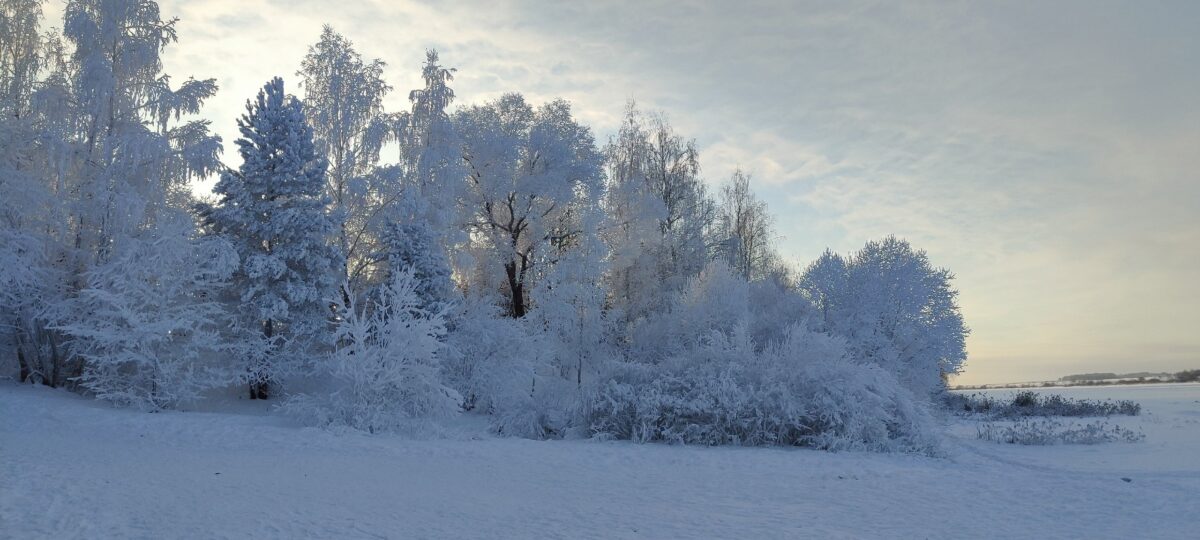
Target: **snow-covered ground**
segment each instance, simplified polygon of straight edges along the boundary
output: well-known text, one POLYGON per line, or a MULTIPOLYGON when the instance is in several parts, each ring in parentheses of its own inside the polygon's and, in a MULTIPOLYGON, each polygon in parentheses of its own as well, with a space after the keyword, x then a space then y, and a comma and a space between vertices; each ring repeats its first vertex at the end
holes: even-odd
POLYGON ((117 409, 63 391, 0 384, 0 538, 651 538, 1196 538, 1200 512, 1200 384, 1061 389, 1073 397, 1135 399, 1144 405, 1143 417, 1114 420, 1143 429, 1146 442, 1079 447, 1017 447, 977 441, 972 424, 956 420, 950 425, 946 458, 773 449, 677 447, 582 441, 536 441, 494 438, 467 421, 434 441, 300 428, 245 401, 223 411, 149 414, 117 409))

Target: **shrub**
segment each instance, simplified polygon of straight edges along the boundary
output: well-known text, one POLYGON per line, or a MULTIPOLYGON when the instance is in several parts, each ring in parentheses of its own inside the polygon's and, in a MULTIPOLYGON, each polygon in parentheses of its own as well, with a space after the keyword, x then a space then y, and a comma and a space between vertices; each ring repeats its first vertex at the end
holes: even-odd
POLYGON ((689 354, 674 357, 659 366, 626 366, 614 373, 611 380, 594 395, 585 410, 586 423, 596 437, 679 444, 766 446, 771 445, 804 446, 830 450, 857 450, 938 453, 938 440, 927 410, 887 372, 875 365, 848 361, 842 340, 794 327, 783 342, 756 355, 743 330, 730 337, 718 332, 689 354))
POLYGON ((311 423, 324 426, 345 426, 370 432, 391 431, 419 427, 428 419, 448 416, 457 411, 461 399, 458 393, 440 383, 440 363, 446 347, 441 341, 446 331, 442 312, 426 310, 419 292, 420 283, 410 268, 395 274, 368 307, 356 308, 353 304, 340 306, 338 332, 339 346, 326 366, 335 389, 324 396, 293 395, 284 406, 285 410, 311 423))
POLYGON ((1078 424, 1047 419, 1037 420, 1025 419, 1009 425, 986 423, 980 425, 977 430, 977 438, 984 440, 1001 443, 1029 445, 1082 444, 1098 444, 1112 442, 1137 442, 1146 438, 1143 433, 1101 421, 1085 424, 1078 424))
POLYGON ((1117 415, 1136 416, 1141 412, 1141 404, 1128 400, 1092 400, 1067 398, 1057 394, 1042 395, 1032 391, 1022 391, 1015 394, 1010 400, 1006 401, 979 393, 967 395, 947 392, 942 398, 942 402, 949 410, 963 414, 983 414, 995 418, 1012 418, 1042 416, 1092 417, 1117 415))
POLYGON ((52 327, 67 336, 69 350, 84 361, 78 383, 98 398, 118 405, 153 411, 193 401, 206 390, 231 383, 237 375, 223 359, 232 348, 220 338, 229 321, 228 313, 215 299, 215 293, 224 287, 238 265, 237 253, 224 240, 217 238, 192 239, 189 222, 169 221, 156 234, 126 239, 120 245, 120 255, 87 273, 87 286, 61 311, 51 314, 58 324, 52 327))
POLYGON ((1027 391, 1020 391, 1016 393, 1012 400, 1012 406, 1017 407, 1028 408, 1035 407, 1038 403, 1038 395, 1034 392, 1026 390, 1027 391))
POLYGON ((461 395, 463 409, 488 416, 491 429, 500 435, 541 439, 561 436, 570 425, 578 404, 578 392, 574 381, 568 381, 558 374, 549 358, 554 349, 544 335, 530 329, 524 321, 503 316, 487 298, 468 298, 457 310, 453 318, 454 330, 448 336, 449 356, 442 366, 443 379, 461 395))
POLYGON ((953 392, 947 392, 942 395, 942 402, 945 407, 951 411, 964 414, 975 413, 986 413, 991 411, 994 407, 998 406, 997 400, 991 397, 981 393, 975 393, 970 395, 953 392))
POLYGON ((462 395, 464 410, 491 414, 505 403, 521 399, 529 392, 533 378, 531 356, 536 355, 537 349, 529 344, 531 340, 517 320, 502 316, 496 307, 485 300, 467 299, 456 311, 452 318, 454 330, 448 334, 449 353, 442 365, 443 379, 462 395))

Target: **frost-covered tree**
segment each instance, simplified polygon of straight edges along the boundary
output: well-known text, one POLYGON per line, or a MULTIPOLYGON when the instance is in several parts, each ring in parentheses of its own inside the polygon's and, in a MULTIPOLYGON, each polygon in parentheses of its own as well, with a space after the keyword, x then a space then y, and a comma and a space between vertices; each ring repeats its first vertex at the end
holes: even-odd
POLYGON ((342 214, 337 235, 337 244, 346 257, 345 276, 354 292, 362 292, 372 279, 378 261, 375 253, 379 236, 399 195, 401 185, 396 174, 378 167, 382 147, 395 133, 395 119, 384 112, 383 99, 392 88, 381 78, 385 63, 380 60, 365 61, 349 40, 326 24, 317 43, 310 47, 299 72, 305 105, 318 153, 326 157, 328 163, 326 192, 333 208, 342 214))
POLYGON ((947 270, 932 266, 925 252, 913 249, 908 242, 894 237, 888 237, 880 241, 869 241, 862 250, 843 258, 828 252, 810 266, 801 279, 801 288, 811 299, 822 316, 823 329, 846 339, 852 356, 859 360, 872 362, 890 372, 915 393, 926 395, 943 387, 943 376, 958 372, 966 358, 965 341, 968 332, 957 304, 957 292, 951 285, 953 275, 947 270))
POLYGON ((627 108, 627 114, 618 132, 604 148, 607 185, 603 202, 606 222, 600 229, 610 254, 609 270, 604 278, 604 285, 611 297, 610 304, 619 311, 619 316, 627 320, 636 320, 661 307, 662 294, 647 294, 651 291, 660 291, 664 288, 657 258, 664 243, 658 218, 660 214, 657 201, 650 189, 647 170, 649 145, 642 117, 631 101, 627 108))
POLYGON ((710 227, 715 218, 715 206, 699 176, 699 162, 694 140, 686 140, 675 132, 666 117, 660 113, 649 117, 649 154, 647 174, 651 192, 660 203, 659 227, 666 241, 665 251, 660 257, 666 269, 662 271, 668 283, 675 282, 678 288, 704 268, 710 258, 710 227))
POLYGON ((468 188, 463 200, 470 214, 469 229, 481 255, 484 272, 503 272, 502 282, 509 314, 519 319, 528 312, 528 294, 532 283, 579 241, 582 209, 593 207, 601 190, 601 158, 589 129, 576 122, 566 101, 552 101, 535 110, 519 94, 509 94, 483 106, 475 106, 459 111, 455 118, 463 140, 464 160, 468 169, 468 188))
MULTIPOLYGON (((17 381, 39 383, 54 386, 64 381, 62 348, 59 335, 47 326, 46 314, 48 306, 57 306, 64 300, 67 290, 68 275, 61 266, 62 247, 56 241, 61 230, 61 207, 36 172, 28 173, 5 158, 23 157, 18 153, 0 156, 0 314, 0 373, 7 375, 11 366, 15 366, 17 381)), ((4 124, 0 120, 0 154, 11 149, 4 124)))
POLYGON ((739 170, 735 171, 728 183, 721 188, 717 213, 718 255, 726 260, 730 267, 747 281, 765 278, 776 264, 777 258, 771 245, 774 240, 774 227, 765 202, 757 198, 750 188, 750 176, 739 170))
POLYGON ((154 237, 160 222, 190 205, 189 180, 216 171, 221 140, 209 134, 207 121, 186 121, 217 88, 213 80, 189 80, 174 88, 162 70, 161 53, 175 39, 174 20, 162 20, 156 3, 145 0, 72 0, 65 5, 62 38, 50 35, 35 40, 38 3, 10 2, 3 4, 4 41, 0 55, 0 105, 5 112, 0 130, 1 192, 14 252, 30 263, 47 263, 36 271, 36 284, 26 283, 12 312, 19 334, 14 340, 27 374, 55 386, 79 379, 85 363, 64 349, 61 334, 48 328, 47 323, 64 324, 81 315, 69 310, 70 301, 88 286, 88 275, 118 255, 114 250, 128 240, 154 237), (36 316, 25 308, 37 305, 36 316))
POLYGON ((427 309, 418 293, 423 283, 410 269, 394 273, 368 306, 359 307, 352 304, 338 305, 337 341, 339 345, 327 367, 334 389, 329 396, 298 396, 287 404, 288 409, 320 425, 343 425, 372 432, 412 428, 422 421, 449 416, 459 409, 461 396, 441 383, 440 366, 445 350, 444 337, 446 332, 443 308, 427 309))
POLYGON ((175 20, 162 20, 157 3, 146 0, 71 0, 65 8, 64 35, 73 47, 71 62, 75 122, 83 159, 74 172, 78 181, 68 188, 79 195, 72 212, 75 222, 76 244, 89 251, 90 260, 100 264, 107 258, 114 239, 152 226, 158 209, 170 206, 187 207, 191 196, 186 184, 189 180, 215 172, 219 166, 220 139, 208 133, 208 121, 196 120, 172 127, 171 120, 198 112, 202 102, 216 92, 215 79, 189 80, 174 89, 169 86, 170 78, 162 73, 161 51, 176 39, 175 20))
POLYGON ((601 281, 604 271, 606 248, 595 232, 601 218, 598 209, 583 217, 578 245, 572 247, 572 252, 552 267, 531 293, 531 300, 535 307, 530 317, 530 324, 545 336, 547 346, 553 349, 549 353, 559 376, 574 383, 577 390, 583 388, 586 376, 591 384, 611 355, 611 326, 605 306, 606 294, 601 281))
POLYGON ((68 348, 85 360, 80 384, 101 399, 146 410, 155 410, 194 400, 203 390, 234 381, 230 367, 223 360, 228 352, 222 333, 230 319, 218 296, 238 266, 237 254, 225 239, 214 237, 192 239, 193 228, 189 216, 179 215, 173 222, 161 224, 154 234, 125 240, 113 250, 117 255, 87 274, 88 286, 68 305, 79 314, 55 328, 69 337, 68 348))
POLYGON ((0 310, 4 315, 0 316, 0 366, 15 366, 18 380, 51 383, 53 366, 41 351, 47 343, 44 327, 38 316, 47 304, 57 301, 62 274, 55 269, 53 243, 62 218, 58 199, 54 196, 47 149, 53 140, 34 114, 34 95, 39 90, 38 77, 42 72, 46 44, 40 32, 41 2, 37 0, 2 0, 0 4, 0 35, 4 36, 4 44, 0 48, 0 310))
POLYGON ((833 332, 832 322, 838 315, 837 311, 840 307, 841 297, 849 294, 847 264, 843 257, 828 249, 803 271, 797 286, 812 303, 819 313, 820 326, 823 331, 833 332))
POLYGON ((392 223, 384 232, 382 239, 382 252, 386 259, 389 277, 408 272, 412 273, 416 281, 415 292, 423 309, 435 311, 451 302, 456 294, 455 288, 451 276, 452 271, 442 249, 429 225, 424 222, 392 223))
POLYGON ((337 285, 343 260, 339 249, 332 243, 337 225, 327 212, 328 198, 324 195, 326 162, 316 152, 300 101, 284 92, 283 80, 276 78, 266 84, 238 122, 241 137, 236 142, 243 162, 238 170, 226 170, 214 188, 218 203, 200 208, 211 231, 230 240, 243 262, 233 281, 244 326, 252 335, 246 337, 256 342, 249 352, 248 376, 251 399, 266 399, 272 382, 282 363, 308 358, 314 347, 332 342, 327 324, 331 314, 330 303, 338 294, 337 285))
POLYGON ((604 203, 609 222, 602 229, 611 253, 611 263, 606 281, 613 307, 622 312, 627 323, 634 323, 662 310, 710 260, 712 241, 710 230, 715 221, 715 207, 699 177, 699 163, 695 143, 676 134, 664 114, 641 114, 631 102, 621 129, 605 148, 608 183, 604 203))
POLYGON ((42 0, 1 0, 0 5, 0 36, 4 36, 4 46, 0 46, 0 107, 0 113, 5 119, 18 118, 28 113, 28 108, 43 61, 42 36, 39 31, 42 14, 42 0))
POLYGON ((428 50, 422 72, 424 87, 410 92, 411 111, 397 115, 396 128, 406 189, 410 191, 407 200, 419 203, 406 205, 411 220, 427 222, 440 245, 450 248, 465 241, 465 234, 458 211, 458 204, 463 191, 466 174, 462 158, 462 145, 447 110, 456 96, 450 85, 455 69, 441 66, 437 50, 428 50))

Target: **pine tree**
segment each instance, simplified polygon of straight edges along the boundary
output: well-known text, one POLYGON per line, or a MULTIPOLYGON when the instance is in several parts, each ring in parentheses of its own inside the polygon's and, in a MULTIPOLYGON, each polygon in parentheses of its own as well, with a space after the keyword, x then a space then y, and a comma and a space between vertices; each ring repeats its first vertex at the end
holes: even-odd
POLYGON ((406 272, 411 272, 415 280, 415 293, 419 300, 418 304, 423 309, 434 311, 450 302, 455 292, 454 285, 451 278, 451 269, 442 249, 427 223, 418 221, 411 223, 393 223, 385 230, 382 241, 390 277, 406 272))
POLYGON ((331 333, 325 328, 343 260, 340 251, 329 242, 337 227, 327 212, 328 198, 324 195, 326 162, 315 151, 311 127, 307 126, 301 104, 295 97, 285 95, 282 79, 276 77, 260 91, 255 101, 247 103, 247 113, 238 122, 242 137, 236 141, 243 163, 238 171, 225 171, 213 190, 219 197, 218 205, 200 209, 212 231, 230 239, 243 261, 234 283, 247 327, 261 336, 249 350, 249 377, 251 399, 267 399, 271 381, 280 370, 283 359, 303 359, 313 348, 329 342, 331 333))

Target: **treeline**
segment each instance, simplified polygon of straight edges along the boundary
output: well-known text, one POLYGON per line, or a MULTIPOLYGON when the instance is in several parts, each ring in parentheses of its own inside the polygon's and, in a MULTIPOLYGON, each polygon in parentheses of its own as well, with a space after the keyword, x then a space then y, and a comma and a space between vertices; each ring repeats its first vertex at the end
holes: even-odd
POLYGON ((1110 373, 1093 373, 1070 375, 1059 378, 1059 381, 1068 382, 1095 381, 1101 381, 1115 379, 1136 379, 1161 378, 1172 377, 1171 373, 1134 372, 1122 374, 1110 373))
POLYGON ((0 299, 3 365, 20 382, 68 387, 119 404, 153 410, 195 402, 211 390, 239 385, 251 399, 280 399, 282 410, 318 425, 346 425, 371 431, 404 429, 437 417, 466 412, 487 415, 498 433, 529 437, 592 436, 709 444, 770 444, 927 451, 936 445, 926 404, 965 360, 963 322, 949 274, 903 240, 888 237, 847 256, 828 252, 800 273, 785 265, 773 247, 777 234, 765 203, 752 192, 750 175, 738 171, 715 195, 705 188, 695 142, 676 132, 663 113, 644 113, 630 103, 618 134, 601 146, 563 100, 532 104, 518 93, 455 109, 454 72, 431 50, 422 69, 423 87, 410 91, 407 111, 385 111, 384 61, 363 59, 348 40, 327 26, 302 60, 293 86, 271 76, 240 118, 236 168, 221 163, 222 142, 197 115, 218 89, 214 79, 174 80, 163 72, 161 54, 176 40, 175 23, 148 0, 67 1, 61 33, 42 32, 39 0, 0 0, 0 299), (213 197, 196 200, 188 183, 219 174, 213 197))
POLYGON ((956 390, 1008 389, 1027 388, 1082 386, 1101 386, 1196 382, 1200 381, 1200 370, 1186 370, 1174 373, 1157 373, 1142 372, 1119 375, 1106 373, 1084 374, 1063 377, 1056 381, 983 385, 974 386, 956 385, 951 389, 956 390))

